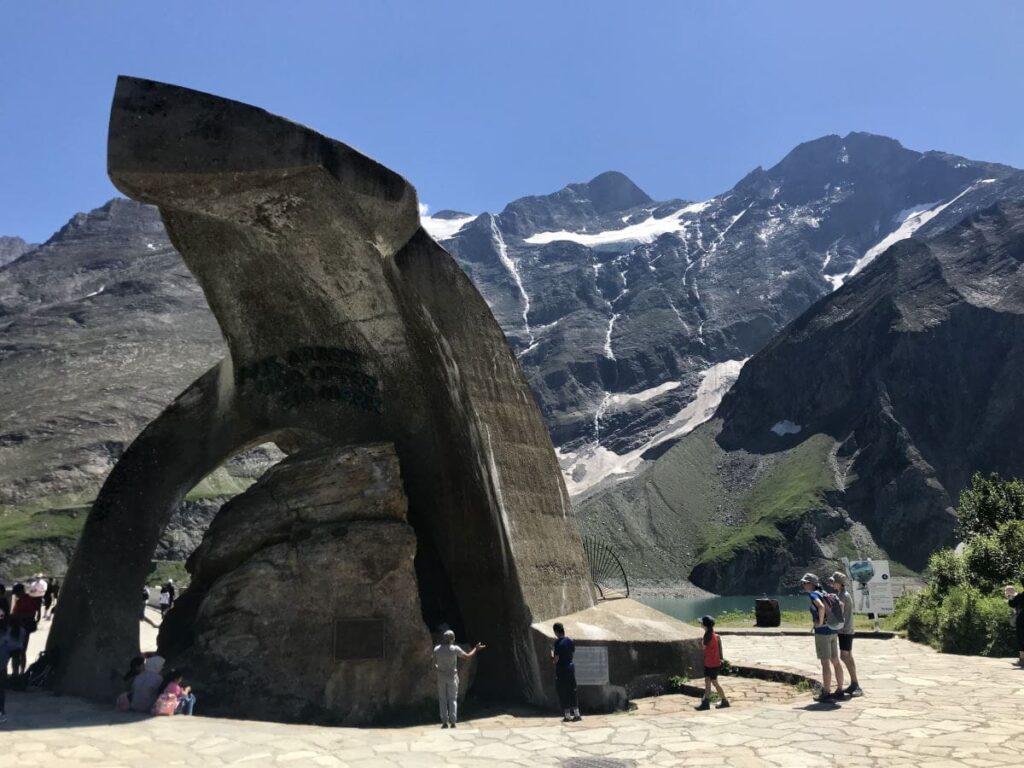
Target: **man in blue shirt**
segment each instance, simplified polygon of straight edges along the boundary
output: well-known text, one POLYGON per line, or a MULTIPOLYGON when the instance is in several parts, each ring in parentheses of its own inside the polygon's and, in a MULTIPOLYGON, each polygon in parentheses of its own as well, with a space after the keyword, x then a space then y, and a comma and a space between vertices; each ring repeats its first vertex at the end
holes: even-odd
POLYGON ((827 611, 824 600, 824 590, 820 587, 818 577, 808 572, 800 581, 802 591, 811 599, 809 609, 811 614, 815 643, 816 654, 821 663, 823 683, 822 690, 816 700, 826 704, 843 698, 843 670, 840 660, 837 632, 830 628, 826 622, 827 611), (837 686, 835 692, 831 691, 832 674, 834 669, 837 686))
POLYGON ((551 654, 556 676, 556 688, 563 713, 563 722, 577 722, 581 720, 578 701, 576 677, 573 657, 575 648, 574 641, 565 634, 564 626, 560 623, 554 623, 553 628, 556 637, 551 654))

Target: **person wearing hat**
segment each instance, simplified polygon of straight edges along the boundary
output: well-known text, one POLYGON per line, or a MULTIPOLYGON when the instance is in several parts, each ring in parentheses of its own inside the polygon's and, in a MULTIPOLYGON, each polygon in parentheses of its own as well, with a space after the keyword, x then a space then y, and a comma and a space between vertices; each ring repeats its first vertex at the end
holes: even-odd
POLYGON ((458 659, 471 657, 486 647, 483 643, 477 643, 468 653, 455 643, 455 632, 449 629, 442 634, 442 643, 433 648, 434 665, 437 673, 437 686, 442 728, 455 728, 457 721, 457 702, 459 681, 458 672, 458 659))
POLYGON ((839 657, 838 635, 826 622, 825 598, 817 576, 807 572, 800 581, 801 589, 809 597, 816 653, 817 657, 821 663, 823 684, 821 694, 816 698, 820 703, 831 703, 843 697, 843 669, 839 657), (831 691, 832 675, 835 671, 836 691, 831 691))
POLYGON ((705 693, 700 705, 694 708, 699 711, 710 710, 710 704, 711 688, 714 687, 721 699, 716 706, 717 709, 728 708, 730 704, 718 680, 723 658, 721 639, 714 630, 715 620, 712 616, 706 615, 701 618, 701 622, 705 629, 703 640, 704 671, 705 693))
POLYGON ((862 696, 863 692, 858 682, 856 665, 852 655, 852 648, 854 636, 854 604, 853 597, 846 588, 847 578, 845 574, 840 571, 835 571, 829 579, 830 587, 836 592, 843 604, 844 610, 844 627, 838 631, 838 642, 841 660, 849 673, 851 684, 842 692, 846 695, 855 697, 862 696))

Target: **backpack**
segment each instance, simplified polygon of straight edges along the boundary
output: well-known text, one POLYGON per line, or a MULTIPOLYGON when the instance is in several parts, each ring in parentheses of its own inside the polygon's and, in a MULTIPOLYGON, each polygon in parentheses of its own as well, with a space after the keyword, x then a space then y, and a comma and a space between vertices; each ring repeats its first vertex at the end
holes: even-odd
POLYGON ((845 625, 845 612, 843 602, 839 596, 833 593, 821 592, 820 595, 825 608, 825 623, 828 628, 834 630, 841 630, 845 625))
POLYGON ((178 706, 178 698, 174 693, 164 692, 156 700, 151 710, 151 714, 155 716, 173 716, 178 706))

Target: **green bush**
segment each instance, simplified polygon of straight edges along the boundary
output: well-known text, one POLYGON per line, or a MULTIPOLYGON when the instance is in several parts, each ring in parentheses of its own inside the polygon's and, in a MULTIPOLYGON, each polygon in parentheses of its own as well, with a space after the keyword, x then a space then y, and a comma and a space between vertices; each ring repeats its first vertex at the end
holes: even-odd
POLYGON ((906 631, 909 639, 929 644, 946 653, 998 656, 1014 655, 1014 632, 1010 620, 1010 610, 1003 596, 984 593, 975 586, 960 584, 953 587, 943 595, 932 585, 916 593, 902 596, 897 602, 895 609, 895 625, 906 631))
POLYGON ((972 582, 985 592, 989 592, 1000 589, 1004 584, 1017 582, 1024 571, 1024 520, 1011 520, 1002 523, 991 533, 977 536, 971 539, 965 549, 962 561, 965 567, 965 571, 970 573, 972 582))
POLYGON ((937 595, 944 595, 954 588, 966 584, 968 580, 968 571, 963 557, 950 548, 933 553, 930 558, 926 571, 929 584, 935 591, 937 595))
POLYGON ((972 486, 961 493, 956 514, 959 522, 960 535, 965 540, 993 532, 1004 523, 1013 520, 1024 520, 1024 482, 1018 479, 1003 480, 999 475, 994 473, 987 478, 977 473, 972 477, 972 486))
POLYGON ((896 628, 905 631, 910 640, 921 643, 932 644, 938 633, 938 608, 942 600, 936 596, 933 586, 929 586, 918 592, 903 594, 897 599, 894 610, 893 623, 896 628))

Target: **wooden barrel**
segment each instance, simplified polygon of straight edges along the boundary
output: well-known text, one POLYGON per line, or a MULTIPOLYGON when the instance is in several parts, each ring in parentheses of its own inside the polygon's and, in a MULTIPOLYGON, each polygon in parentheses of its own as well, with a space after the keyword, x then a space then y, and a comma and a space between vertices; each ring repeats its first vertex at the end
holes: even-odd
POLYGON ((781 623, 781 613, 778 600, 766 598, 755 599, 755 605, 754 609, 756 626, 761 627, 778 627, 781 623))

